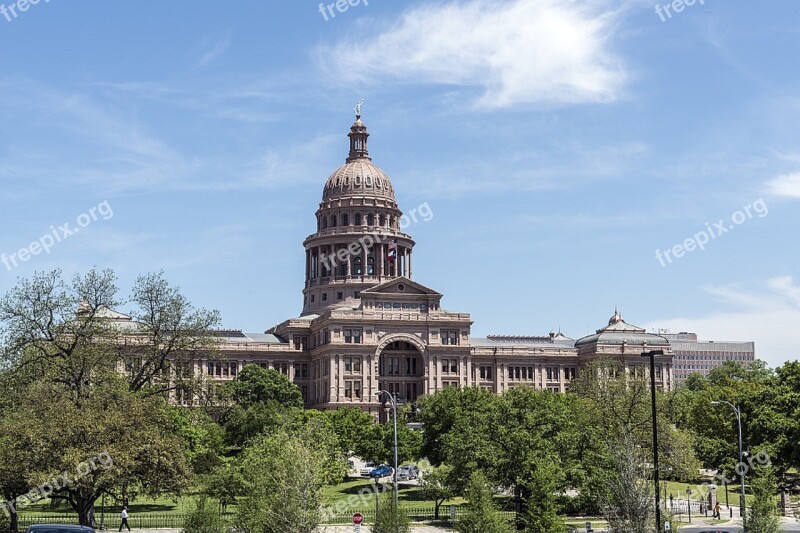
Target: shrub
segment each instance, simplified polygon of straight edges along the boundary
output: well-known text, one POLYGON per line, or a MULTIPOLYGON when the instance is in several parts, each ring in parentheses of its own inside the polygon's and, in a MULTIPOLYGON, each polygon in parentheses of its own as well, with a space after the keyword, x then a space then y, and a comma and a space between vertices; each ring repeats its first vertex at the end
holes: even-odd
POLYGON ((410 520, 403 510, 395 506, 393 498, 386 498, 380 505, 377 519, 371 530, 374 533, 409 533, 411 529, 410 520))
POLYGON ((188 515, 184 526, 183 533, 226 533, 229 529, 228 525, 222 516, 218 508, 206 498, 201 498, 198 502, 195 510, 188 515))

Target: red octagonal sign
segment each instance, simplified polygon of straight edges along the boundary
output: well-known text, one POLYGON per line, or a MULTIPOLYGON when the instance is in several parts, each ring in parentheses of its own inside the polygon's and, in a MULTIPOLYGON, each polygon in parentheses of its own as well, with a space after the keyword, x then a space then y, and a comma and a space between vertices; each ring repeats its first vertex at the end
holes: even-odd
POLYGON ((355 513, 353 516, 353 523, 354 525, 358 525, 362 524, 363 520, 363 515, 359 513, 355 513))

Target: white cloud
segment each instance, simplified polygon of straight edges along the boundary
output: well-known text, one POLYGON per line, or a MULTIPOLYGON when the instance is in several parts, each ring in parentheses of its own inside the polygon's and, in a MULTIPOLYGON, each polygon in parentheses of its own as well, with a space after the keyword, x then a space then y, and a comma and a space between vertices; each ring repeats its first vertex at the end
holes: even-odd
POLYGON ((770 193, 775 195, 793 198, 800 198, 800 171, 792 173, 781 175, 767 182, 767 186, 770 193))
POLYGON ((396 80, 407 83, 455 85, 483 90, 475 105, 484 108, 502 108, 520 104, 567 104, 613 101, 619 97, 627 76, 621 59, 609 50, 609 41, 622 10, 605 1, 549 0, 516 0, 503 3, 487 0, 473 0, 466 2, 425 5, 408 10, 395 25, 376 35, 375 22, 369 19, 355 33, 359 36, 341 41, 333 47, 319 47, 317 56, 320 67, 331 75, 332 80, 346 84, 396 80))
POLYGON ((195 67, 196 68, 200 68, 210 63, 222 55, 230 46, 230 35, 216 42, 213 48, 206 53, 202 57, 195 67))
POLYGON ((800 359, 800 304, 800 289, 791 276, 771 278, 756 288, 734 285, 709 287, 705 290, 718 299, 723 309, 707 316, 671 318, 653 321, 645 326, 649 329, 666 328, 673 332, 684 331, 696 332, 702 339, 711 340, 756 341, 756 358, 765 360, 773 367, 781 365, 784 361, 800 359))

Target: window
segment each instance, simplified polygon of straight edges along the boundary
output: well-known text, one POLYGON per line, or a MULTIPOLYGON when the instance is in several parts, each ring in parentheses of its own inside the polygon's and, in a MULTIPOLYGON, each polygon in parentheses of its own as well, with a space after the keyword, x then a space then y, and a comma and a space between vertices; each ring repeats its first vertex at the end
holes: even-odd
POLYGON ((362 217, 361 213, 356 213, 354 217, 354 225, 358 226, 362 225, 362 217))
POLYGON ((352 399, 361 399, 361 381, 354 381, 346 380, 345 383, 345 397, 352 399))
POLYGON ((328 297, 327 293, 323 293, 322 296, 322 301, 327 301, 327 295, 328 297))
POLYGON ((354 259, 353 264, 353 274, 358 276, 362 275, 362 258, 358 257, 354 259))
POLYGON ((379 217, 379 225, 381 226, 385 226, 386 220, 386 219, 385 215, 381 214, 379 217))
POLYGON ((480 378, 484 380, 491 380, 492 378, 492 367, 490 366, 481 366, 480 369, 480 378))
POLYGON ((331 225, 332 227, 336 227, 337 225, 337 216, 335 215, 333 215, 331 219, 331 225))
POLYGON ((381 359, 383 367, 383 371, 382 374, 389 375, 400 375, 400 357, 384 357, 381 359))
POLYGON ((344 330, 344 335, 345 343, 349 343, 360 344, 362 343, 362 330, 359 328, 349 328, 344 330))
POLYGON ((371 214, 371 213, 367 215, 367 225, 370 226, 374 226, 374 214, 371 214))
POLYGON ((343 292, 337 292, 337 300, 342 300, 343 298, 343 292))
POLYGON ((349 226, 349 215, 347 214, 343 214, 342 217, 342 225, 345 226, 349 226))
POLYGON ((459 366, 458 359, 442 359, 442 373, 449 374, 447 373, 453 374, 457 374, 459 366))
POLYGON ((306 351, 308 344, 308 336, 295 335, 293 338, 294 342, 294 349, 300 351, 306 351))
POLYGON ((371 276, 375 274, 374 263, 374 258, 372 257, 368 257, 367 264, 367 275, 371 276))
POLYGON ((458 331, 452 330, 441 330, 441 341, 442 345, 458 345, 458 331))

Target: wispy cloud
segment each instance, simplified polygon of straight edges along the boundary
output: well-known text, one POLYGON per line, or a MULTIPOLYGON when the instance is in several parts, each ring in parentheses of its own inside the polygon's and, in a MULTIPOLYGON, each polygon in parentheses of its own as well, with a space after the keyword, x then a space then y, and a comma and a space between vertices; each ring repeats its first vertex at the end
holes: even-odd
POLYGON ((345 39, 333 46, 320 46, 317 51, 317 64, 333 81, 345 84, 396 81, 412 84, 435 84, 465 87, 482 91, 473 103, 478 107, 486 109, 504 108, 520 104, 575 104, 613 101, 620 97, 628 77, 622 59, 611 50, 610 41, 623 10, 606 1, 579 2, 575 0, 516 0, 503 3, 487 0, 472 0, 467 2, 438 3, 409 9, 396 24, 381 31, 374 20, 365 21, 352 38, 345 39))
POLYGON ((207 51, 201 58, 195 66, 194 69, 198 69, 203 67, 212 62, 224 54, 229 47, 231 42, 230 33, 216 42, 211 50, 207 51))
POLYGON ((781 175, 767 182, 767 186, 769 193, 779 196, 794 198, 800 198, 800 171, 781 175))
POLYGON ((647 323, 648 328, 667 328, 673 331, 693 331, 707 339, 723 340, 756 341, 756 357, 766 360, 772 366, 777 366, 788 360, 800 359, 800 330, 796 327, 800 320, 800 287, 791 276, 780 276, 755 284, 738 284, 706 287, 706 292, 717 300, 716 306, 721 309, 706 316, 667 318, 647 323))

